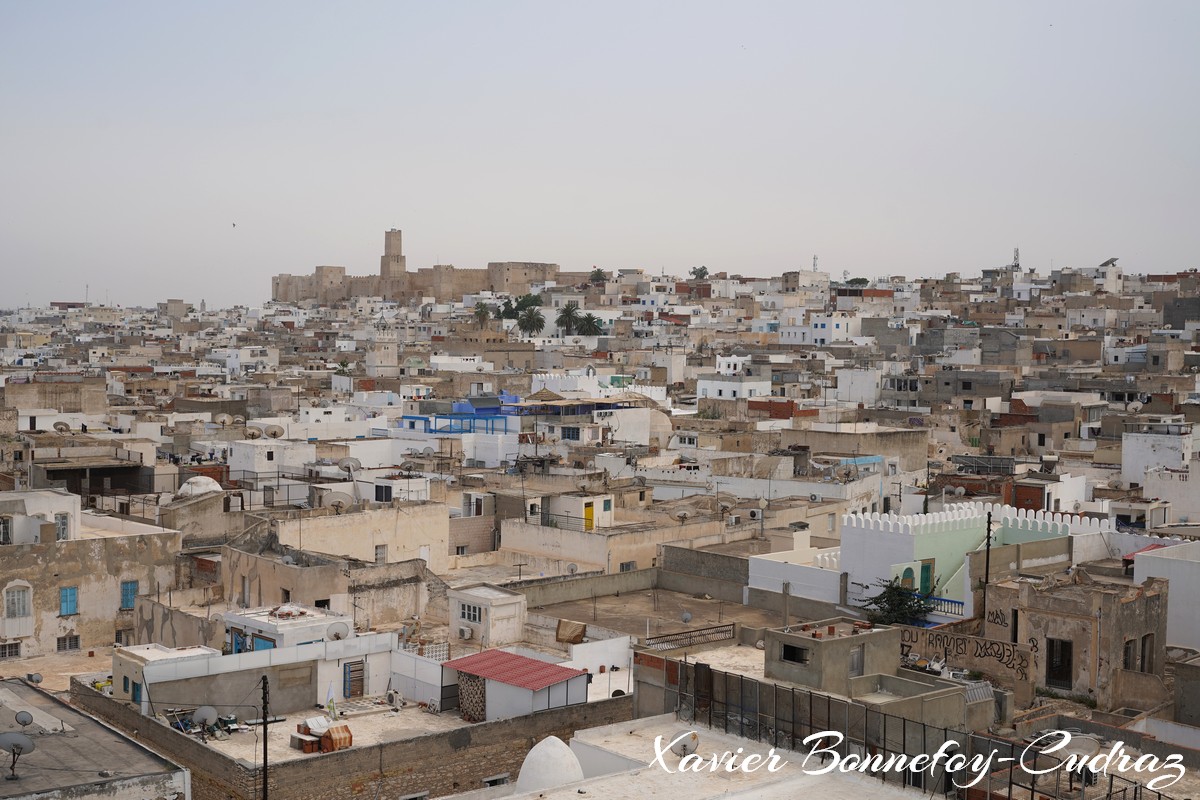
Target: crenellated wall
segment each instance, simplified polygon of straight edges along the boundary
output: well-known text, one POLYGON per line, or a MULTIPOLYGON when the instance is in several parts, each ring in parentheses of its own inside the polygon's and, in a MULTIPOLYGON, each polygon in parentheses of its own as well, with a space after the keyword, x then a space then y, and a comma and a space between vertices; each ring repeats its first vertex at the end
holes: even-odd
POLYGON ((990 512, 993 518, 993 536, 1008 533, 1038 538, 1076 533, 1111 531, 1113 527, 1110 521, 1075 515, 1020 509, 1008 505, 976 503, 961 503, 943 511, 926 514, 904 515, 872 513, 868 514, 847 514, 842 517, 843 531, 849 526, 856 529, 917 535, 981 529, 986 526, 986 515, 990 512))

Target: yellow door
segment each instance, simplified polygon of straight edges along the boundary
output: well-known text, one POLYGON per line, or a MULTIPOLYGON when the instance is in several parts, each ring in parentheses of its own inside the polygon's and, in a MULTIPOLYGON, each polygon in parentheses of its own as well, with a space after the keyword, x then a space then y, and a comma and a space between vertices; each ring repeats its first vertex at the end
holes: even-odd
POLYGON ((590 531, 594 529, 594 506, 593 502, 586 502, 584 506, 584 531, 590 531))

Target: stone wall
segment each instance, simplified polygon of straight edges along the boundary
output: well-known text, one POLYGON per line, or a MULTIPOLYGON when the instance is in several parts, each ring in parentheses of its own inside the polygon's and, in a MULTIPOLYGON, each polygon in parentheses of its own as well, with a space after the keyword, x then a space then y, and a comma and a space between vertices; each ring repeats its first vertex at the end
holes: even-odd
POLYGON ((1031 646, 943 631, 906 626, 899 626, 901 630, 901 655, 917 654, 927 659, 943 657, 949 666, 976 671, 996 679, 1004 686, 1013 690, 1017 708, 1028 708, 1034 700, 1034 684, 1033 675, 1036 665, 1031 646))
POLYGON ((493 551, 495 547, 495 535, 493 531, 496 525, 495 516, 452 517, 449 521, 449 554, 454 555, 460 546, 466 546, 466 554, 475 554, 493 551))
MULTIPOLYGON (((539 712, 528 716, 458 728, 405 740, 311 756, 271 765, 268 770, 268 789, 273 800, 317 800, 355 796, 394 798, 427 791, 432 798, 482 787, 482 778, 507 773, 515 780, 524 757, 536 742, 552 734, 568 741, 576 730, 622 722, 633 718, 633 695, 539 712)), ((72 680, 72 702, 191 770, 194 800, 250 800, 261 795, 260 774, 252 765, 228 758, 216 750, 141 714, 128 705, 103 696, 80 680, 72 680)), ((289 731, 282 727, 270 731, 269 736, 289 736, 289 731)))

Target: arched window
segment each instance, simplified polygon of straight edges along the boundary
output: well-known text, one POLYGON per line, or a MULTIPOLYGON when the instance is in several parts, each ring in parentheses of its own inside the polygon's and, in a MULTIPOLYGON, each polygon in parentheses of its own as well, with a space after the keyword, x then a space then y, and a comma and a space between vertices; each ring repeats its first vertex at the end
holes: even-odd
POLYGON ((914 570, 910 567, 906 567, 903 572, 901 580, 902 582, 902 586, 907 589, 913 589, 915 580, 915 575, 914 570))

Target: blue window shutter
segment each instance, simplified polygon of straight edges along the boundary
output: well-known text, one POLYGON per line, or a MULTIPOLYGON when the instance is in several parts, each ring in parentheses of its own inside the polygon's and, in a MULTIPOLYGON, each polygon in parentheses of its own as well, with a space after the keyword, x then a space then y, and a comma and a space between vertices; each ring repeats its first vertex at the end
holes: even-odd
POLYGON ((346 697, 350 696, 351 692, 351 673, 350 664, 345 664, 343 667, 343 696, 346 697))
POLYGON ((73 615, 77 613, 77 591, 76 587, 64 587, 60 589, 60 616, 73 615))
POLYGON ((125 581, 121 583, 121 609, 133 609, 135 600, 138 590, 138 581, 125 581))

